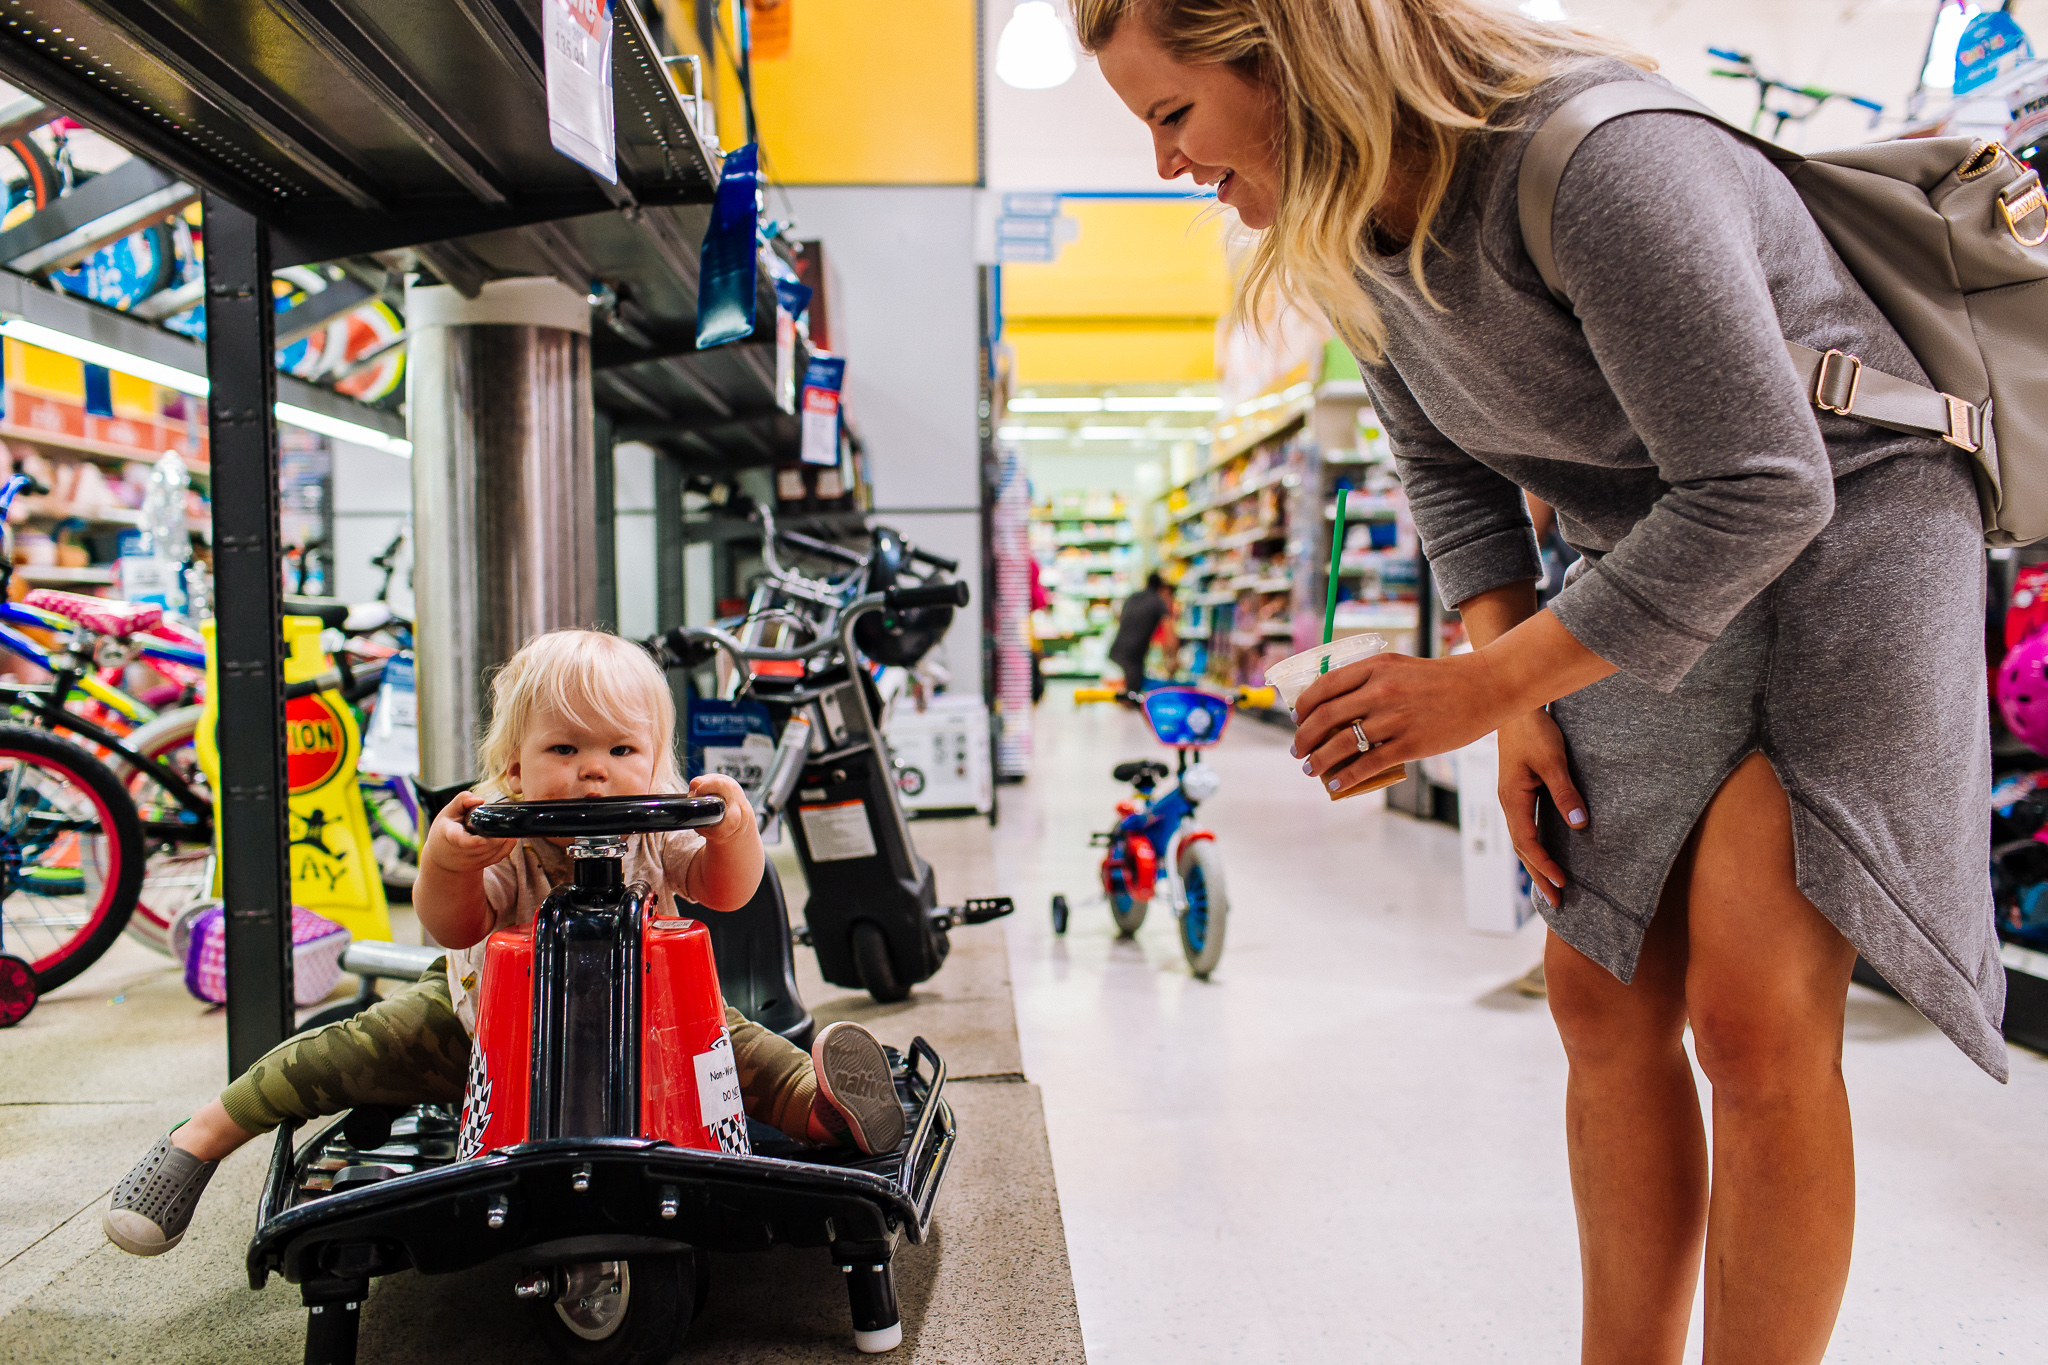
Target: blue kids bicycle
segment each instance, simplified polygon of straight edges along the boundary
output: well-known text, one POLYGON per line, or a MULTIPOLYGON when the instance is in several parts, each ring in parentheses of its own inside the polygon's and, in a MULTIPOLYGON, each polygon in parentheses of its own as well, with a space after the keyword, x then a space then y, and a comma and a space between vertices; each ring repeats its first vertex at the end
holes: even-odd
MULTIPOLYGON (((1177 921, 1183 953, 1194 976, 1206 980, 1221 960, 1228 914, 1228 896, 1214 832, 1190 822, 1199 804, 1213 796, 1221 783, 1213 769, 1200 763, 1201 751, 1218 743, 1226 730, 1233 704, 1271 705, 1271 688, 1240 688, 1233 699, 1188 686, 1164 686, 1140 694, 1100 688, 1077 688, 1074 699, 1081 704, 1123 700, 1139 707, 1158 741, 1175 749, 1178 761, 1172 770, 1157 760, 1143 759, 1118 763, 1111 775, 1133 787, 1137 796, 1119 801, 1115 827, 1092 837, 1093 844, 1107 849, 1100 868, 1101 883, 1120 936, 1129 938, 1142 926, 1153 900, 1163 894, 1177 921), (1177 781, 1161 793, 1160 783, 1171 775, 1177 781)), ((1054 895, 1051 908, 1055 933, 1065 934, 1070 916, 1066 895, 1054 895)))

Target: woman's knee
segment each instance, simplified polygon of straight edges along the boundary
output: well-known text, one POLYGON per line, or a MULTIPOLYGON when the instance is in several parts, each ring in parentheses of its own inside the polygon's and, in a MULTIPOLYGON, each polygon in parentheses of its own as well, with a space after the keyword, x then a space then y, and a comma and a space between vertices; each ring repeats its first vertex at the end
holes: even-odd
POLYGON ((1545 982, 1551 1013, 1569 1060, 1576 1066, 1636 1065, 1648 1058, 1666 1055, 1679 1044, 1686 1019, 1682 992, 1667 989, 1663 973, 1639 969, 1632 983, 1623 984, 1607 970, 1553 935, 1545 955, 1545 982))
POLYGON ((1695 1057, 1722 1100, 1762 1100, 1805 1091, 1809 1086, 1839 1072, 1842 1051, 1844 991, 1802 989, 1771 981, 1731 981, 1703 987, 1696 982, 1690 994, 1689 1009, 1695 1057))

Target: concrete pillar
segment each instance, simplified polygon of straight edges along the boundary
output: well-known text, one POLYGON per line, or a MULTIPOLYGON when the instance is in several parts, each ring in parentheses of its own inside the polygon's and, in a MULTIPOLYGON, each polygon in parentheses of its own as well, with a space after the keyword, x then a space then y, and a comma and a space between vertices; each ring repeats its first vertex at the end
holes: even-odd
POLYGON ((413 447, 417 672, 421 783, 435 788, 477 777, 474 749, 488 712, 487 671, 507 660, 526 639, 550 629, 594 623, 598 601, 588 303, 554 278, 492 281, 472 300, 445 286, 408 289, 408 425, 413 447))

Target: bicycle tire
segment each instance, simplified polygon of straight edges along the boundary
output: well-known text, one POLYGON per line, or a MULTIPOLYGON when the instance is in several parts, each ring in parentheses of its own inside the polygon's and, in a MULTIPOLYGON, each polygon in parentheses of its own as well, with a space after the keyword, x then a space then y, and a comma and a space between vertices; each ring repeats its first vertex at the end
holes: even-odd
MULTIPOLYGON (((3 775, 29 765, 57 775, 91 801, 90 822, 99 828, 109 866, 98 868, 99 895, 78 923, 60 933, 39 920, 36 925, 50 946, 24 941, 27 918, 8 907, 20 890, 10 875, 0 882, 0 915, 10 940, 35 972, 37 992, 43 995, 69 982, 99 958, 126 927, 138 900, 143 872, 143 844, 140 821, 126 789, 110 769, 77 744, 35 727, 0 723, 0 866, 17 863, 22 842, 18 836, 33 812, 22 808, 19 781, 3 775)), ((80 865, 82 874, 91 848, 81 840, 80 865)), ((48 796, 38 788, 37 801, 47 804, 48 796)), ((81 810, 66 819, 80 820, 88 813, 81 810)), ((83 886, 89 893, 93 878, 86 877, 83 886)))
MULTIPOLYGON (((214 868, 211 828, 194 827, 206 837, 189 841, 145 838, 143 879, 136 908, 128 924, 129 936, 159 951, 170 952, 169 927, 187 906, 213 896, 214 868)), ((125 737, 130 747, 145 757, 164 760, 195 740, 204 708, 189 706, 163 713, 125 737)), ((161 792, 164 811, 182 813, 185 809, 151 771, 115 757, 109 766, 123 780, 141 816, 147 796, 161 792)), ((205 781, 194 760, 193 775, 200 792, 205 795, 205 781)))
POLYGON ((1228 913, 1228 901, 1220 855, 1211 841, 1205 839, 1184 845, 1179 854, 1179 869, 1186 901, 1180 920, 1180 933, 1184 954, 1193 975, 1205 981, 1218 964, 1223 951, 1228 913))

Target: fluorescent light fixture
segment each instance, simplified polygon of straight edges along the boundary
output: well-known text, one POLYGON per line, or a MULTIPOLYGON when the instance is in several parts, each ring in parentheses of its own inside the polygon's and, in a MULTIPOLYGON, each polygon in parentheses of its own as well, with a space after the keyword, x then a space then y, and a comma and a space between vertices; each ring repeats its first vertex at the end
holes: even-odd
MULTIPOLYGON (((196 397, 205 398, 211 389, 207 377, 64 333, 18 317, 0 321, 0 335, 127 374, 196 397)), ((403 458, 411 458, 411 442, 359 424, 279 401, 274 408, 278 421, 403 458)))
POLYGON ((1061 440, 1072 439, 1074 434, 1071 428, 1063 427, 1043 427, 1005 426, 998 429, 998 434, 1001 439, 1022 441, 1041 440, 1061 440))
POLYGON ((1277 393, 1268 394, 1247 401, 1234 408, 1231 415, 1235 417, 1244 417, 1292 402, 1313 392, 1314 384, 1307 382, 1301 382, 1277 393))
POLYGON ((1019 0, 999 39, 996 66, 997 76, 1011 87, 1027 90, 1051 89, 1063 84, 1073 76, 1078 66, 1073 46, 1065 25, 1049 0, 1019 0))
POLYGON ((1089 413, 1103 411, 1104 399, 1088 397, 1052 397, 1048 398, 1018 398, 1011 400, 1007 406, 1009 411, 1027 413, 1089 413))
POLYGON ((0 323, 0 334, 38 347, 122 372, 193 396, 205 397, 209 390, 207 377, 133 355, 101 344, 78 338, 21 318, 10 318, 0 323))
POLYGON ((1214 396, 1139 396, 1135 397, 1111 397, 1105 400, 1104 407, 1111 412, 1214 412, 1220 407, 1220 399, 1214 396))
POLYGON ((1122 440, 1131 441, 1206 441, 1211 437, 1207 428, 1100 427, 1083 426, 1080 430, 1080 439, 1094 441, 1122 440))
POLYGON ((278 420, 313 432, 373 449, 385 454, 410 459, 413 447, 409 440, 393 436, 369 427, 278 401, 275 409, 278 420))

